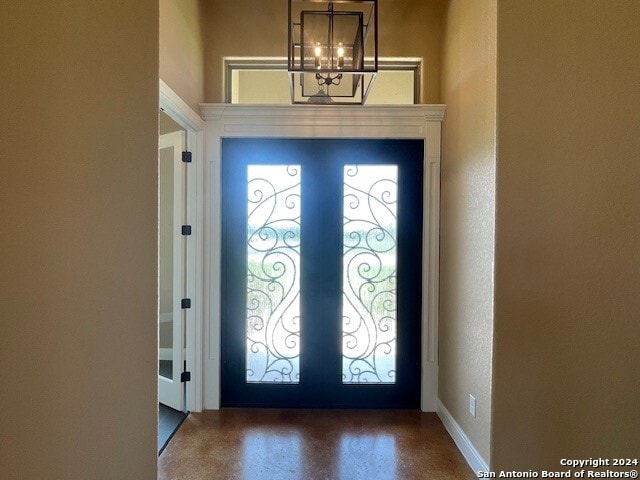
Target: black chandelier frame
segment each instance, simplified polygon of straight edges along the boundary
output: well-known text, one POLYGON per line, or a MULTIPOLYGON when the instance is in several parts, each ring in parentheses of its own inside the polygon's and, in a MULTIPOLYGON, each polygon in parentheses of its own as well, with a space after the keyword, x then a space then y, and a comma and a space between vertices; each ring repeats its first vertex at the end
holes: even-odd
POLYGON ((290 80, 292 103, 364 104, 369 93, 378 69, 378 0, 288 0, 288 69, 290 80), (353 44, 336 44, 334 33, 334 23, 341 18, 357 19, 357 27, 353 33, 353 44), (316 39, 305 38, 305 17, 311 18, 316 16, 327 17, 326 42, 321 43, 316 39), (350 57, 343 56, 346 51, 350 52, 350 57), (294 4, 300 4, 298 9, 294 9, 294 4), (308 53, 315 50, 315 56, 308 53), (320 50, 325 53, 321 58, 320 50))

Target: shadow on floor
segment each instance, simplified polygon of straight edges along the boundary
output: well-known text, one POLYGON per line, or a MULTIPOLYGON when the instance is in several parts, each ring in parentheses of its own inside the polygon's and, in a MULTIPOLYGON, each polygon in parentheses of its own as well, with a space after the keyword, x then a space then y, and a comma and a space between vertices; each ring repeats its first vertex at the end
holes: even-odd
POLYGON ((173 409, 162 404, 159 404, 158 421, 158 455, 160 455, 167 445, 170 440, 187 416, 185 413, 173 409))

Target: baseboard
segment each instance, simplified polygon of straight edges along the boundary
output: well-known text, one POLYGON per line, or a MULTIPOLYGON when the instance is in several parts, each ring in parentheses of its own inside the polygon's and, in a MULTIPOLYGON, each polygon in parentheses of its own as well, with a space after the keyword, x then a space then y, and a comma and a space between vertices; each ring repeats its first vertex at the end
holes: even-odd
POLYGON ((465 433, 438 398, 437 405, 437 413, 444 425, 446 429, 471 468, 475 473, 482 471, 490 471, 487 463, 475 448, 465 433))

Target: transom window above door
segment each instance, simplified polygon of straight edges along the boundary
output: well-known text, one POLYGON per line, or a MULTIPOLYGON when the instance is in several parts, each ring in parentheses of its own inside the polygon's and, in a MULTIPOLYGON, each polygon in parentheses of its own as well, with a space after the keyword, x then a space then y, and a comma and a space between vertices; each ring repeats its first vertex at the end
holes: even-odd
MULTIPOLYGON (((241 104, 291 104, 291 96, 286 57, 225 57, 224 62, 224 97, 226 103, 241 104)), ((379 58, 379 69, 366 102, 367 105, 382 105, 386 104, 403 105, 419 103, 420 95, 420 78, 422 63, 420 58, 412 57, 404 58, 379 58)))

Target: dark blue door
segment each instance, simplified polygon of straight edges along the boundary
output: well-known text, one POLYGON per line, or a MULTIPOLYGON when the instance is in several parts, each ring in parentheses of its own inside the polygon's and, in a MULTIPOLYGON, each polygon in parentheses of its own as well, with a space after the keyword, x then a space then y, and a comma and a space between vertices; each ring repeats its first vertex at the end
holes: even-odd
POLYGON ((224 139, 222 143, 222 406, 369 408, 419 408, 420 378, 423 140, 271 139, 224 139))

